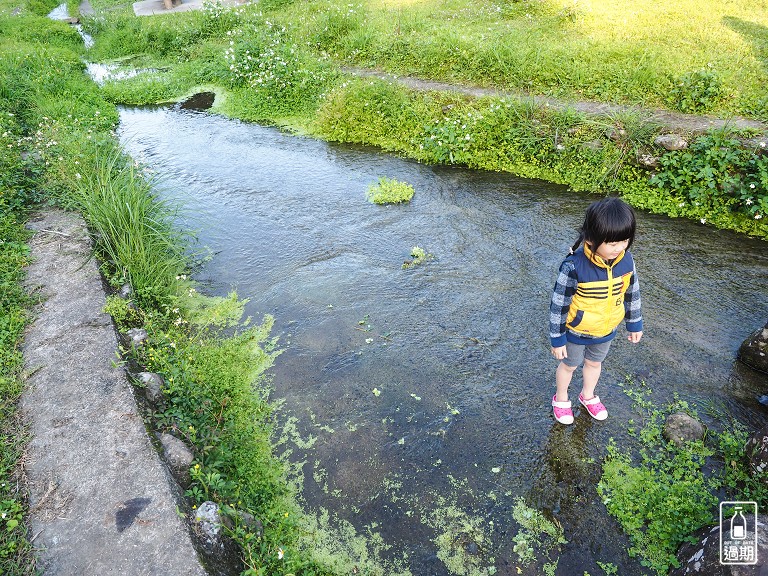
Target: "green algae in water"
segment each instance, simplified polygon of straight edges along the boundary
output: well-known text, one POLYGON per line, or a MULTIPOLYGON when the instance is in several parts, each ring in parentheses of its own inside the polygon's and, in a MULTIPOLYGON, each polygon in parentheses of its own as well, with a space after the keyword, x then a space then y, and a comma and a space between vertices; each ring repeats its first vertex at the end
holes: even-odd
POLYGON ((378 204, 388 204, 408 202, 411 200, 414 194, 414 187, 407 183, 385 177, 380 177, 377 184, 372 184, 368 189, 366 195, 369 201, 378 204))
POLYGON ((537 555, 549 556, 553 551, 559 551, 560 546, 568 543, 564 536, 562 526, 548 519, 539 511, 526 505, 523 497, 518 497, 513 508, 513 517, 521 528, 513 538, 515 551, 521 563, 525 565, 536 559, 537 555))
POLYGON ((309 553, 316 562, 331 569, 334 574, 358 574, 362 576, 414 576, 405 566, 407 558, 390 561, 382 560, 382 554, 390 549, 379 533, 375 531, 376 525, 367 526, 365 534, 359 534, 350 522, 334 517, 326 509, 322 508, 313 514, 307 513, 303 519, 302 533, 306 534, 300 546, 309 553))

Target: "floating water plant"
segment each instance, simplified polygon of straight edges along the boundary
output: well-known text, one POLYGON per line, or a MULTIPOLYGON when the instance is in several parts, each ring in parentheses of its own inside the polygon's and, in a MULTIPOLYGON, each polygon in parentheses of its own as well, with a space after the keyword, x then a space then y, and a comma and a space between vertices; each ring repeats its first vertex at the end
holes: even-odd
POLYGON ((369 201, 378 204, 384 204, 401 203, 410 201, 414 194, 414 189, 410 184, 385 177, 380 177, 377 184, 371 184, 368 189, 366 195, 369 201))
POLYGON ((402 268, 405 269, 421 264, 425 260, 432 258, 432 255, 427 253, 424 249, 418 246, 414 246, 411 250, 410 255, 412 259, 404 261, 402 268))

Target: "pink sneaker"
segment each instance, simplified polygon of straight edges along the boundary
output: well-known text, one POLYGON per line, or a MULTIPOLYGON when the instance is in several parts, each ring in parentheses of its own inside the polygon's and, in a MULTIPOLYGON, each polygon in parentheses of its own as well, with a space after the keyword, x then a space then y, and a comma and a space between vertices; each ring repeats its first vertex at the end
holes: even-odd
POLYGON ((593 418, 600 421, 605 420, 608 416, 607 410, 600 400, 599 396, 595 395, 592 399, 585 400, 582 394, 579 394, 579 401, 587 410, 593 418))
POLYGON ((552 399, 552 403, 554 416, 557 421, 562 424, 568 425, 574 423, 574 418, 572 410, 572 405, 570 401, 560 402, 556 401, 556 394, 552 399))

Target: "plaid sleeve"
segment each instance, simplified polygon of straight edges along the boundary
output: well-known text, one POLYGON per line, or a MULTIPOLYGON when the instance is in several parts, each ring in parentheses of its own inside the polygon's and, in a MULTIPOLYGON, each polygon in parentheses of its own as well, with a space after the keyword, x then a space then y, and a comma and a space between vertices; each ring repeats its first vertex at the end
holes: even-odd
POLYGON ((566 324, 568 313, 572 299, 578 285, 578 281, 574 265, 570 260, 565 260, 560 267, 558 275, 553 292, 550 305, 549 326, 549 333, 552 347, 559 347, 565 345, 566 341, 566 324))
POLYGON ((625 315, 626 328, 630 332, 639 332, 643 330, 643 323, 641 311, 641 300, 639 284, 636 268, 633 267, 633 272, 630 280, 630 284, 624 297, 625 315))

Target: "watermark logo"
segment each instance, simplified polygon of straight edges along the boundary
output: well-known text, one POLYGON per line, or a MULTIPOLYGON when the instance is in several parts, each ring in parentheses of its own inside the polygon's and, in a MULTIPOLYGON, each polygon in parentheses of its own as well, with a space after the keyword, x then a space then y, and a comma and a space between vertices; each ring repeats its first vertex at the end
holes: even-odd
POLYGON ((752 501, 728 501, 720 503, 720 565, 749 565, 756 564, 758 560, 757 555, 758 548, 757 537, 757 503, 752 501))

